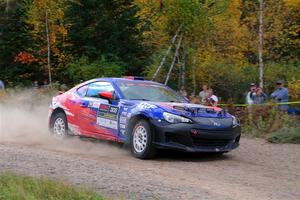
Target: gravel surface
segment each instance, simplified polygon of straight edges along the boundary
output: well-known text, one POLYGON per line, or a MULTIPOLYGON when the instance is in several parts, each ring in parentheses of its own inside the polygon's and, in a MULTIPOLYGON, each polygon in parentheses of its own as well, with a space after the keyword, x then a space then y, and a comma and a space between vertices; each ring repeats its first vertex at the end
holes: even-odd
POLYGON ((300 145, 276 144, 270 144, 261 139, 241 138, 241 147, 221 157, 216 157, 200 154, 186 154, 174 152, 164 152, 157 158, 153 160, 139 160, 132 157, 128 149, 124 149, 115 144, 101 142, 83 141, 78 138, 73 138, 65 140, 60 140, 50 136, 47 130, 47 117, 49 98, 37 100, 34 92, 30 90, 15 93, 14 98, 9 98, 0 104, 0 172, 10 171, 38 177, 45 176, 81 186, 91 188, 111 199, 206 199, 221 200, 228 199, 232 200, 275 199, 300 199, 300 145))
POLYGON ((118 145, 99 142, 83 141, 75 138, 65 141, 49 139, 44 141, 16 142, 0 140, 0 172, 9 171, 35 176, 45 176, 82 186, 91 188, 111 199, 212 199, 216 200, 233 199, 300 199, 300 145, 270 144, 260 139, 252 139, 242 138, 240 147, 236 150, 221 157, 216 157, 200 154, 185 154, 174 152, 164 152, 154 160, 139 160, 132 157, 127 149, 122 149, 118 145))

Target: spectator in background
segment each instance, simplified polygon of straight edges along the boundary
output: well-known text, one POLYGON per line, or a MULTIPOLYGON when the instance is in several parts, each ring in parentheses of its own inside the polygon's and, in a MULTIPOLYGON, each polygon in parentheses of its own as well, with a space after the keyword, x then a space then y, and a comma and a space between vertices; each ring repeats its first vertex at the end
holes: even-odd
POLYGON ((32 85, 33 88, 35 89, 39 89, 39 84, 37 80, 35 80, 32 85))
MULTIPOLYGON (((282 80, 278 80, 276 83, 276 85, 277 89, 272 93, 270 97, 278 103, 284 103, 288 102, 288 89, 284 87, 284 81, 282 80)), ((286 104, 281 104, 277 107, 281 110, 286 111, 288 109, 288 105, 286 104)))
POLYGON ((179 92, 182 97, 184 97, 185 100, 189 101, 187 91, 182 87, 180 91, 179 92))
POLYGON ((251 83, 250 86, 249 92, 247 93, 246 98, 246 104, 252 105, 253 103, 254 105, 253 97, 252 99, 253 95, 254 93, 255 95, 256 89, 257 87, 255 83, 251 83))
POLYGON ((207 105, 216 107, 218 103, 218 97, 213 94, 213 90, 212 89, 208 89, 208 92, 207 105))
POLYGON ((202 90, 199 94, 200 105, 201 104, 206 105, 208 103, 207 100, 209 96, 208 86, 209 85, 205 84, 202 86, 202 90))
POLYGON ((0 90, 5 90, 5 85, 3 81, 1 79, 0 81, 0 90))
POLYGON ((48 88, 48 81, 45 79, 42 84, 41 87, 42 88, 46 88, 44 89, 48 88))
POLYGON ((267 101, 267 96, 263 91, 261 87, 257 87, 256 90, 256 92, 254 93, 252 93, 251 97, 252 99, 254 104, 261 104, 265 103, 266 99, 267 101))

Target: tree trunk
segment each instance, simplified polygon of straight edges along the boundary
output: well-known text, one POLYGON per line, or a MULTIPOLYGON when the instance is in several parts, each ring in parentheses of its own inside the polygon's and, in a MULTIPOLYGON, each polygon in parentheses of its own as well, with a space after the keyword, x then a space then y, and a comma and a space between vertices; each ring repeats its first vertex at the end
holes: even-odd
POLYGON ((264 72, 263 54, 263 4, 264 4, 263 0, 260 0, 259 18, 259 43, 258 47, 259 61, 259 84, 262 89, 264 84, 264 82, 263 84, 264 72))
POLYGON ((178 55, 178 52, 181 45, 181 42, 183 37, 183 33, 181 33, 180 38, 179 40, 176 48, 174 57, 171 65, 169 70, 164 84, 167 85, 168 82, 173 68, 177 59, 178 55))
POLYGON ((50 87, 52 84, 52 80, 51 69, 50 58, 51 54, 50 41, 49 29, 48 18, 48 11, 46 6, 45 17, 45 27, 46 31, 47 43, 47 65, 48 69, 49 83, 50 87))
POLYGON ((157 76, 163 65, 166 59, 166 58, 170 52, 171 49, 174 44, 177 37, 177 36, 181 30, 182 26, 181 24, 177 31, 175 35, 173 37, 171 41, 171 43, 164 56, 162 60, 161 61, 161 62, 153 76, 151 80, 154 81, 157 76))
POLYGON ((10 9, 9 0, 6 0, 6 7, 5 10, 7 19, 8 18, 9 10, 10 9))
POLYGON ((196 93, 196 66, 195 68, 196 63, 196 59, 194 58, 193 57, 192 69, 193 73, 192 78, 193 76, 193 89, 192 96, 196 97, 197 96, 196 93))
POLYGON ((186 53, 184 45, 182 45, 182 66, 181 81, 181 89, 183 89, 184 91, 185 87, 185 79, 186 63, 186 53))
POLYGON ((178 74, 178 88, 177 86, 179 92, 181 88, 181 84, 182 70, 182 64, 180 60, 180 55, 178 54, 177 58, 177 62, 179 66, 179 67, 178 71, 179 69, 178 74))

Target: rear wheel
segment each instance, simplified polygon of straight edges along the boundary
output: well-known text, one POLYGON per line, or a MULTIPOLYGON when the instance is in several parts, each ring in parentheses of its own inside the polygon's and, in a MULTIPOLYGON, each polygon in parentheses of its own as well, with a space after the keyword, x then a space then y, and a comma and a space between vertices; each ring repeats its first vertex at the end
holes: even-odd
POLYGON ((59 113, 54 114, 53 119, 52 117, 51 127, 51 131, 54 135, 59 137, 63 137, 67 136, 68 132, 68 125, 66 117, 64 113, 59 112, 59 113))
POLYGON ((132 131, 131 136, 130 145, 131 151, 134 157, 138 158, 143 159, 151 158, 155 156, 157 150, 154 147, 152 143, 152 134, 151 129, 149 123, 145 120, 139 120, 135 125, 132 131))

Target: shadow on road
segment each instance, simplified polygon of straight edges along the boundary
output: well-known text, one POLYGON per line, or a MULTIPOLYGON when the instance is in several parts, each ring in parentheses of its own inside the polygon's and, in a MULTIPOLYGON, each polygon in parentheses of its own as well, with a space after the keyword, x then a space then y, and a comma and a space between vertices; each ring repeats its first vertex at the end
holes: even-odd
POLYGON ((231 158, 231 156, 227 154, 223 154, 207 153, 190 153, 182 152, 174 150, 161 150, 155 159, 155 160, 164 161, 169 161, 167 162, 173 161, 178 162, 176 161, 193 162, 205 162, 214 161, 227 160, 231 158))

